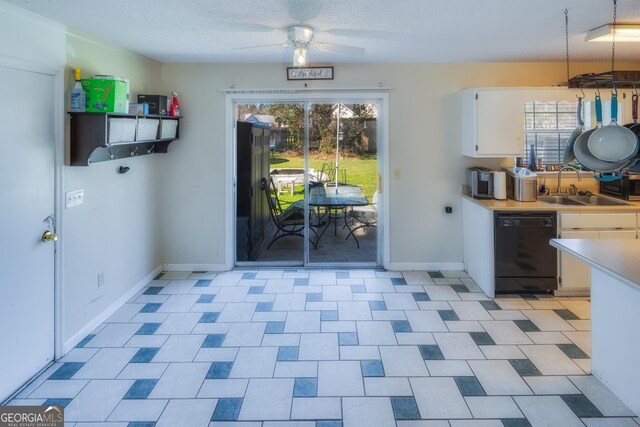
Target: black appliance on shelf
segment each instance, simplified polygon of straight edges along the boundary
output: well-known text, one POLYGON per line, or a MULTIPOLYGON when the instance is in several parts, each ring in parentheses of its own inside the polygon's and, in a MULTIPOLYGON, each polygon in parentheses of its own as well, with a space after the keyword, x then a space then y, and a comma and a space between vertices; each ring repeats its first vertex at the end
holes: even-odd
POLYGON ((623 173, 621 179, 607 182, 603 181, 600 182, 600 193, 608 195, 630 201, 640 201, 640 174, 634 173, 623 173))
POLYGON ((495 274, 495 294, 514 293, 550 293, 558 287, 557 268, 558 258, 556 249, 549 244, 550 240, 557 237, 557 212, 515 211, 508 212, 495 212, 494 216, 495 274))

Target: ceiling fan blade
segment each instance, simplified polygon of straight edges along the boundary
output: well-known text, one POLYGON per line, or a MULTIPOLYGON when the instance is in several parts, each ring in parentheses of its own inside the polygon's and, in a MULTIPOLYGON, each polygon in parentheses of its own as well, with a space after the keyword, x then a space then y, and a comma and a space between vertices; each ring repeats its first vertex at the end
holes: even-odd
POLYGON ((280 43, 276 44, 258 45, 253 46, 237 47, 231 49, 233 50, 238 50, 255 49, 269 47, 290 47, 290 44, 284 43, 280 43))
POLYGON ((357 55, 364 55, 365 51, 365 48, 358 47, 352 46, 329 43, 314 43, 313 46, 314 49, 323 52, 327 52, 343 54, 356 56, 357 55))
POLYGON ((277 28, 267 25, 249 22, 234 21, 214 20, 211 25, 212 29, 227 32, 270 32, 276 30, 277 28))

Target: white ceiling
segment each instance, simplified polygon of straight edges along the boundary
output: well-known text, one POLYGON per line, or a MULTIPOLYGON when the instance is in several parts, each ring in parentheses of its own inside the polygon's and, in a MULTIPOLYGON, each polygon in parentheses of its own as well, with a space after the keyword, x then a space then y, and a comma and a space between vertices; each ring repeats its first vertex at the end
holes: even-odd
MULTIPOLYGON (((287 42, 286 27, 296 24, 308 24, 316 29, 315 41, 363 47, 367 52, 361 56, 309 51, 309 63, 354 63, 528 61, 565 60, 564 9, 569 9, 571 60, 604 60, 611 57, 611 45, 607 43, 586 43, 583 38, 588 30, 612 21, 613 0, 133 0, 5 0, 10 3, 163 62, 256 62, 287 63, 291 61, 291 48, 276 47, 236 50, 232 48, 287 42)), ((618 0, 618 23, 640 23, 640 0, 618 0)), ((619 59, 636 60, 640 59, 640 43, 617 44, 616 52, 619 59)))

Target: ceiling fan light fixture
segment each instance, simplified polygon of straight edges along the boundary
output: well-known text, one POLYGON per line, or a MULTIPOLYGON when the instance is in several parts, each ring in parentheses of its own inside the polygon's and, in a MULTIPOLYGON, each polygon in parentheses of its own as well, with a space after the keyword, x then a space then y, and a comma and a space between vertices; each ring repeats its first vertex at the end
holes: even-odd
MULTIPOLYGON (((615 42, 640 42, 640 25, 636 24, 615 24, 615 42)), ((585 38, 585 41, 603 42, 613 42, 614 24, 606 24, 593 29, 588 32, 585 38)))
POLYGON ((293 50, 293 66, 296 67, 306 67, 307 65, 307 47, 303 46, 296 46, 293 50))

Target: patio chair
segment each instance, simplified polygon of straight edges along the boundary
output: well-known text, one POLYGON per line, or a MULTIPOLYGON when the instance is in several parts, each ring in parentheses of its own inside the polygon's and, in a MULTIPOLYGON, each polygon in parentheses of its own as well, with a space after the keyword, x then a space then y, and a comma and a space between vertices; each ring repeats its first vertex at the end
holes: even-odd
POLYGON ((356 225, 350 232, 345 239, 346 240, 353 235, 355 231, 365 227, 369 228, 377 226, 377 210, 378 192, 376 191, 373 196, 370 205, 353 207, 347 212, 347 216, 350 225, 356 225))
MULTIPOLYGON (((335 182, 336 178, 336 174, 335 163, 323 163, 321 171, 317 179, 322 182, 335 182)), ((346 183, 346 169, 339 169, 338 173, 339 183, 346 183)))
MULTIPOLYGON (((305 223, 303 201, 297 201, 291 204, 283 210, 277 195, 277 189, 275 193, 271 190, 275 187, 272 180, 270 184, 265 177, 261 179, 262 188, 265 194, 269 208, 271 218, 277 230, 267 248, 267 250, 277 241, 283 237, 292 236, 304 237, 304 229, 305 223)), ((310 231, 313 232, 317 239, 317 234, 313 228, 309 227, 310 231)), ((310 239, 310 241, 315 247, 315 243, 310 239)))

